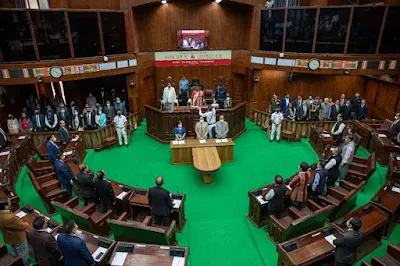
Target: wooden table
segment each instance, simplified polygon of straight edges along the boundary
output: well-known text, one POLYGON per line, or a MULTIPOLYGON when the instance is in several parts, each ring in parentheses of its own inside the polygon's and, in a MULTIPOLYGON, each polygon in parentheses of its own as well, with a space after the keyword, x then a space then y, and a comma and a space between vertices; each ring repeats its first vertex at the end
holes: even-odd
POLYGON ((20 198, 19 197, 16 193, 11 187, 10 185, 6 184, 1 184, 0 187, 0 198, 8 198, 11 200, 12 204, 12 211, 15 211, 19 209, 20 208, 19 205, 20 198))
POLYGON ((333 255, 335 248, 335 246, 329 243, 325 238, 324 233, 328 235, 332 234, 336 237, 342 232, 333 225, 329 225, 298 237, 277 245, 278 259, 277 266, 321 265, 333 263, 333 255), (286 250, 285 248, 296 245, 296 248, 292 250, 286 250))
POLYGON ((388 215, 378 207, 370 203, 350 213, 342 217, 333 223, 334 226, 338 228, 342 232, 348 231, 345 222, 343 227, 338 226, 342 220, 346 221, 353 217, 357 217, 361 219, 362 225, 362 229, 364 232, 364 237, 361 244, 358 248, 357 253, 357 261, 365 256, 370 253, 382 244, 381 241, 383 234, 385 228, 388 222, 388 215), (370 206, 371 210, 369 212, 365 212, 362 208, 370 206))
MULTIPOLYGON (((99 262, 96 262, 95 265, 106 265, 108 262, 111 256, 117 242, 110 239, 95 235, 89 232, 81 230, 77 230, 75 234, 75 236, 76 236, 82 239, 85 243, 90 253, 93 254, 100 246, 106 248, 107 250, 99 262)), ((59 233, 60 228, 56 228, 52 234, 57 238, 59 233)))
POLYGON ((212 173, 218 171, 221 166, 221 161, 218 154, 216 147, 200 147, 198 148, 193 148, 192 150, 193 160, 193 164, 196 170, 201 173, 202 177, 203 183, 208 184, 212 183, 212 173))
MULTIPOLYGON (((375 195, 372 199, 371 203, 378 207, 386 213, 389 217, 389 222, 384 230, 383 237, 386 239, 388 239, 395 228, 397 224, 400 220, 400 193, 394 191, 388 186, 384 185, 375 195)), ((395 186, 400 188, 400 183, 398 184, 394 184, 395 186)))
POLYGON ((400 147, 394 144, 389 138, 385 137, 379 137, 377 133, 373 133, 371 137, 370 145, 369 148, 370 152, 375 152, 376 154, 376 158, 379 164, 383 166, 385 166, 389 165, 389 154, 393 152, 400 152, 400 147))
POLYGON ((389 158, 389 168, 387 174, 387 181, 400 183, 400 152, 398 153, 390 153, 389 158))
MULTIPOLYGON (((146 189, 135 188, 135 191, 130 195, 129 202, 132 220, 142 222, 146 216, 151 216, 151 211, 150 206, 148 202, 148 190, 146 189)), ((186 222, 185 211, 185 207, 186 195, 177 193, 170 193, 171 200, 180 200, 179 208, 174 208, 170 216, 170 220, 175 220, 177 226, 176 230, 181 233, 186 222)))
POLYGON ((173 262, 176 257, 173 255, 179 255, 173 253, 175 249, 183 256, 178 258, 184 259, 184 264, 178 264, 183 266, 187 265, 188 255, 188 248, 184 247, 167 246, 163 246, 148 244, 140 244, 129 242, 118 242, 110 259, 108 264, 112 264, 114 257, 117 252, 126 252, 127 255, 123 264, 125 266, 137 265, 156 266, 169 266, 173 265, 173 262))
POLYGON ((46 218, 47 220, 52 222, 51 223, 49 227, 49 224, 48 227, 49 233, 53 233, 53 231, 59 228, 60 224, 60 223, 43 213, 29 205, 25 205, 25 206, 21 208, 14 212, 16 214, 23 212, 25 213, 23 217, 21 218, 24 222, 28 223, 29 227, 28 226, 27 232, 33 231, 34 229, 32 224, 36 217, 42 216, 46 218))
POLYGON ((200 147, 216 147, 219 157, 222 162, 232 162, 234 159, 233 150, 234 152, 234 143, 232 139, 228 138, 228 142, 219 142, 218 144, 216 139, 207 139, 206 143, 202 144, 196 139, 186 139, 184 144, 174 144, 174 141, 171 141, 170 143, 172 162, 173 165, 180 164, 193 164, 193 156, 192 149, 200 147))

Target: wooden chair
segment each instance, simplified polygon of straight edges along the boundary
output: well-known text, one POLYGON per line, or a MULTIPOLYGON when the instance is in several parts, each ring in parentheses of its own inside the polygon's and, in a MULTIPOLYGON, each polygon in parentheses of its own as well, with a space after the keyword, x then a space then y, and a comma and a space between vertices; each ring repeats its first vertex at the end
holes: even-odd
POLYGON ((375 153, 371 153, 370 157, 367 159, 361 157, 355 156, 354 155, 353 160, 348 170, 347 175, 348 176, 359 177, 365 179, 363 180, 368 180, 375 171, 376 169, 376 158, 375 153))
POLYGON ((128 221, 127 218, 128 217, 127 212, 124 212, 117 220, 113 219, 108 220, 108 224, 113 234, 116 241, 135 242, 151 244, 155 244, 172 246, 178 244, 176 238, 176 221, 173 220, 168 227, 153 225, 151 216, 146 216, 143 222, 132 221, 128 221))
POLYGON ((19 256, 14 257, 10 254, 8 253, 7 248, 5 244, 0 244, 0 265, 5 266, 23 266, 22 258, 19 256))
POLYGON ((214 101, 213 90, 204 90, 204 100, 206 105, 214 104, 213 103, 214 101))
POLYGON ((391 120, 385 119, 385 120, 382 125, 378 128, 376 129, 378 133, 383 134, 384 134, 388 135, 389 131, 390 128, 393 122, 391 120))
POLYGON ((400 265, 400 245, 389 244, 387 248, 387 254, 380 258, 375 257, 372 257, 371 263, 369 263, 365 261, 363 261, 361 265, 364 266, 391 266, 400 265))
POLYGON ((30 156, 27 161, 27 165, 30 171, 36 176, 38 176, 51 173, 52 171, 53 173, 53 166, 49 160, 44 160, 38 161, 33 157, 35 156, 30 156))
POLYGON ((117 138, 114 136, 110 137, 109 137, 104 140, 104 144, 107 149, 111 150, 111 147, 116 144, 117 144, 117 138))
POLYGON ((53 172, 49 174, 38 176, 34 175, 34 173, 30 171, 28 174, 35 189, 39 195, 48 212, 53 215, 56 211, 52 206, 50 202, 56 200, 64 203, 67 199, 67 191, 61 187, 61 186, 55 175, 55 173, 53 172))
POLYGON ((281 138, 285 138, 287 139, 289 143, 293 141, 295 136, 294 137, 294 132, 291 130, 281 130, 281 138))
POLYGON ((113 210, 109 210, 105 213, 98 212, 94 203, 90 203, 89 205, 85 206, 79 204, 78 197, 75 197, 64 203, 53 201, 51 203, 55 209, 59 212, 64 222, 70 219, 74 219, 77 224, 81 229, 97 234, 105 236, 109 235, 110 231, 109 227, 106 221, 110 216, 113 210))
POLYGON ((324 206, 319 205, 314 200, 309 200, 306 205, 303 209, 299 210, 293 207, 289 207, 287 215, 282 216, 278 219, 275 215, 270 215, 269 220, 269 237, 272 241, 276 243, 280 243, 295 237, 309 232, 317 229, 324 226, 325 220, 331 213, 336 206, 332 204, 328 204, 324 206))

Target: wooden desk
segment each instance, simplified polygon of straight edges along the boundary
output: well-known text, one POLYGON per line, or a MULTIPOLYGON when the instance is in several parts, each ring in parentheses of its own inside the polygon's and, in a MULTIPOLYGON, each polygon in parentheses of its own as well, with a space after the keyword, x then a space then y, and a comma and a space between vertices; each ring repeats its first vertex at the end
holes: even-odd
POLYGON ((378 265, 379 266, 400 265, 400 245, 389 244, 387 248, 387 252, 384 256, 379 258, 374 256, 372 258, 371 263, 369 263, 365 261, 362 262, 361 266, 374 266, 378 265))
POLYGON ((325 239, 324 232, 327 232, 328 235, 333 234, 336 238, 341 232, 339 229, 332 225, 331 225, 318 229, 303 235, 277 245, 278 259, 277 266, 294 266, 317 265, 330 264, 333 260, 333 254, 336 247, 331 244, 325 239), (297 248, 288 251, 284 248, 291 245, 289 244, 295 244, 297 248))
MULTIPOLYGON (((385 228, 383 238, 388 239, 399 221, 400 221, 400 193, 392 191, 390 187, 384 185, 375 195, 372 199, 371 203, 378 207, 386 213, 389 217, 389 222, 385 228)), ((400 188, 400 183, 398 184, 394 184, 395 186, 400 188)))
POLYGON ((400 160, 400 157, 400 152, 398 153, 390 153, 389 158, 389 168, 387 174, 387 181, 400 183, 400 161, 396 158, 399 157, 400 160))
POLYGON ((347 221, 349 219, 353 217, 359 217, 362 223, 362 229, 364 232, 364 237, 361 244, 358 248, 357 253, 357 261, 363 257, 370 253, 382 244, 381 241, 385 227, 388 222, 388 215, 383 211, 376 206, 369 203, 350 213, 342 217, 333 223, 334 226, 338 228, 342 232, 348 231, 345 222, 343 227, 338 226, 338 222, 343 220, 347 221), (371 211, 366 212, 362 209, 367 206, 371 206, 371 211))
MULTIPOLYGON (((129 199, 130 209, 132 220, 142 222, 146 216, 152 216, 151 213, 150 206, 148 202, 148 190, 135 188, 135 191, 131 195, 129 199), (142 194, 138 193, 144 193, 142 194)), ((179 208, 174 207, 172 212, 170 215, 170 221, 175 219, 177 227, 177 232, 182 232, 184 226, 186 222, 185 211, 185 207, 186 195, 177 193, 170 193, 171 200, 180 200, 179 208)))
POLYGON ((178 264, 183 266, 187 265, 188 255, 188 248, 184 247, 180 247, 170 246, 171 247, 148 244, 141 244, 126 242, 118 242, 115 247, 114 251, 108 264, 111 264, 117 252, 127 252, 128 254, 124 262, 124 266, 138 265, 155 266, 169 266, 173 265, 174 257, 170 252, 174 249, 179 249, 183 251, 184 264, 178 264))
POLYGON ((34 229, 32 224, 36 217, 42 216, 46 218, 47 220, 52 222, 51 223, 49 227, 49 224, 48 227, 49 233, 53 233, 53 231, 59 228, 60 224, 60 223, 48 216, 36 209, 29 205, 25 205, 25 206, 21 208, 14 212, 16 214, 23 212, 25 213, 23 217, 21 218, 24 222, 28 223, 29 227, 28 226, 27 232, 33 231, 34 229))
POLYGON ((193 148, 192 150, 193 160, 193 164, 196 170, 201 173, 202 177, 203 183, 208 184, 212 183, 212 173, 218 171, 221 166, 221 161, 218 154, 216 147, 200 147, 198 148, 193 148))
MULTIPOLYGON (((111 256, 117 242, 110 239, 95 235, 89 232, 81 230, 77 230, 75 234, 75 236, 76 236, 82 239, 85 243, 90 253, 92 254, 101 246, 105 248, 107 248, 107 250, 99 262, 97 262, 93 265, 106 265, 108 262, 111 256)), ((57 227, 52 234, 54 235, 56 239, 57 239, 59 232, 60 227, 57 227)))
POLYGON ((400 147, 394 144, 389 138, 385 137, 380 137, 376 134, 378 133, 373 133, 371 137, 370 146, 369 148, 370 152, 375 152, 376 154, 376 158, 379 164, 383 166, 385 166, 389 165, 389 154, 393 152, 398 152, 400 151, 400 147))
POLYGON ((316 127, 317 126, 312 126, 311 129, 310 134, 310 138, 309 142, 311 146, 312 146, 318 157, 320 157, 322 154, 326 145, 330 144, 331 145, 335 145, 335 142, 328 132, 316 127), (330 136, 328 137, 323 137, 322 134, 326 134, 330 136))
POLYGON ((364 148, 369 149, 372 133, 376 131, 376 128, 381 126, 381 123, 378 123, 379 121, 370 120, 369 122, 367 121, 354 121, 354 125, 356 129, 358 134, 362 137, 362 141, 361 144, 364 148))
POLYGON ((234 152, 234 143, 232 139, 228 138, 228 142, 217 143, 215 139, 207 139, 205 144, 199 144, 199 140, 195 139, 186 139, 184 144, 173 144, 173 141, 170 141, 170 143, 172 162, 173 165, 180 164, 193 164, 193 158, 192 149, 202 147, 216 147, 219 157, 222 162, 232 162, 234 159, 233 150, 234 152))
POLYGON ((19 197, 13 189, 7 184, 1 184, 0 187, 0 198, 8 198, 11 200, 12 204, 12 211, 15 211, 19 209, 20 208, 19 205, 20 198, 19 197))

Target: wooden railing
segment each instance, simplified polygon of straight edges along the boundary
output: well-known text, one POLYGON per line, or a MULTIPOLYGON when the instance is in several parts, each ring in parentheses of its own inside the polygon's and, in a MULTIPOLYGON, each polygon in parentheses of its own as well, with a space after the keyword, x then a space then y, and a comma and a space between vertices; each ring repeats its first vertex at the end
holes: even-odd
MULTIPOLYGON (((82 135, 85 142, 86 148, 91 149, 99 149, 102 147, 104 139, 112 136, 116 136, 116 130, 113 122, 103 128, 94 130, 74 131, 70 131, 70 135, 78 135, 76 134, 82 135)), ((13 141, 17 140, 21 136, 28 136, 32 137, 34 147, 37 147, 43 140, 47 136, 54 134, 59 139, 58 132, 53 132, 47 131, 45 132, 16 133, 7 134, 9 138, 13 141)), ((140 122, 140 118, 139 111, 135 113, 129 114, 126 116, 129 124, 135 129, 137 128, 140 122)))

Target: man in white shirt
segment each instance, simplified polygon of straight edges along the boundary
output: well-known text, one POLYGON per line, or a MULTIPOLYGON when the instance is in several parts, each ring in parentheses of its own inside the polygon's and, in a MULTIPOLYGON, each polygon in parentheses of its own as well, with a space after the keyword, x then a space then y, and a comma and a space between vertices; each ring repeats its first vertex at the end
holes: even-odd
POLYGON ((122 116, 122 111, 118 109, 117 112, 117 116, 115 116, 114 121, 117 131, 119 146, 122 147, 122 136, 126 147, 128 147, 128 141, 126 129, 127 121, 126 117, 123 114, 122 116))
POLYGON ((345 178, 348 170, 353 160, 354 155, 356 150, 354 140, 354 136, 352 135, 347 135, 345 139, 345 142, 342 147, 342 151, 341 155, 342 157, 342 161, 339 168, 340 172, 339 180, 341 180, 345 178))
POLYGON ((168 82, 167 87, 164 88, 163 95, 163 103, 165 106, 165 110, 169 112, 173 112, 174 110, 174 106, 176 98, 176 92, 174 86, 173 88, 171 82, 168 82))
POLYGON ((331 134, 336 143, 336 144, 338 147, 341 143, 342 138, 343 134, 343 131, 345 127, 345 125, 343 121, 342 115, 340 112, 337 116, 337 121, 334 125, 331 130, 331 134))
POLYGON ((200 106, 199 108, 198 106, 199 114, 201 117, 205 117, 208 125, 208 129, 209 139, 211 139, 213 138, 212 133, 212 129, 215 128, 216 120, 216 112, 215 108, 210 105, 208 106, 208 110, 206 113, 202 113, 200 106))
POLYGON ((271 143, 274 139, 276 133, 276 138, 278 142, 279 143, 280 143, 280 139, 281 125, 284 118, 283 114, 280 112, 280 108, 278 107, 275 112, 271 115, 272 126, 271 129, 270 137, 270 141, 271 143))

